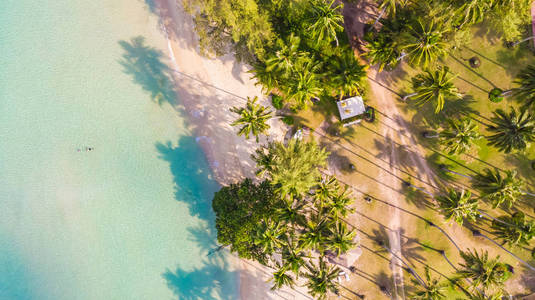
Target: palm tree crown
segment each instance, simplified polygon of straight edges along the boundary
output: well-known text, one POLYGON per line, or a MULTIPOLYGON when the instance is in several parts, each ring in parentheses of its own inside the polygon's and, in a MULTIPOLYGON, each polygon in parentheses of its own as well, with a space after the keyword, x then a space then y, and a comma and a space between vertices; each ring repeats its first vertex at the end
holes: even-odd
POLYGON ((495 230, 493 233, 505 243, 511 245, 515 245, 519 244, 524 245, 529 245, 529 243, 535 236, 535 222, 531 220, 526 220, 524 213, 520 212, 516 212, 510 216, 504 216, 498 217, 498 221, 493 221, 492 226, 495 230))
POLYGON ((500 109, 496 110, 492 119, 495 125, 490 125, 486 128, 494 134, 487 137, 489 144, 497 147, 501 151, 508 153, 512 152, 514 150, 524 150, 529 144, 529 142, 535 141, 535 119, 524 109, 519 115, 513 107, 509 113, 509 114, 500 109))
POLYGON ((478 126, 471 119, 467 118, 457 121, 459 120, 448 119, 447 122, 448 125, 439 135, 441 142, 450 155, 463 153, 469 150, 474 141, 480 138, 480 134, 478 132, 478 126))
POLYGON ((440 279, 432 278, 431 276, 429 267, 426 267, 425 270, 426 282, 426 286, 422 286, 420 282, 414 279, 410 279, 416 287, 416 291, 412 293, 411 298, 409 299, 416 300, 436 300, 445 299, 445 295, 444 293, 446 289, 446 285, 438 280, 440 279))
POLYGON ((318 96, 323 91, 319 87, 320 83, 315 73, 311 72, 308 68, 309 67, 305 67, 293 77, 289 79, 288 86, 286 90, 286 93, 288 100, 293 101, 296 107, 301 108, 306 108, 311 99, 318 96))
POLYGON ((521 86, 513 90, 516 91, 515 92, 520 98, 525 100, 524 107, 531 107, 533 112, 535 109, 535 65, 530 65, 523 70, 516 76, 515 82, 521 86))
POLYGON ((437 197, 437 200, 439 203, 441 211, 448 220, 452 219, 459 224, 462 225, 465 218, 471 221, 475 221, 478 214, 478 200, 471 197, 471 192, 467 190, 463 190, 459 192, 455 190, 450 189, 447 194, 437 197))
POLYGON ((409 26, 410 34, 408 41, 404 48, 410 56, 410 61, 414 64, 419 65, 425 68, 432 62, 446 53, 447 44, 443 40, 443 35, 444 31, 437 24, 432 21, 426 25, 423 24, 421 20, 418 20, 415 26, 409 26))
POLYGON ((235 126, 241 126, 238 135, 244 135, 246 139, 249 139, 249 135, 251 134, 255 136, 258 143, 260 133, 261 134, 265 134, 270 127, 266 122, 272 117, 272 113, 265 107, 256 103, 258 97, 255 96, 253 99, 247 97, 247 101, 246 106, 241 108, 234 107, 229 110, 241 116, 230 125, 235 126))
POLYGON ((439 112, 443 109, 446 97, 450 97, 459 98, 461 95, 453 83, 454 76, 449 76, 449 67, 439 67, 436 71, 432 72, 428 70, 424 73, 416 76, 413 81, 413 86, 417 94, 413 97, 418 101, 416 105, 422 105, 430 101, 435 102, 435 113, 439 112))
POLYGON ((480 190, 485 197, 492 201, 495 208, 503 204, 507 207, 511 207, 518 197, 524 195, 521 189, 524 184, 523 180, 516 178, 517 171, 505 171, 505 177, 497 170, 493 171, 489 169, 485 169, 483 174, 479 174, 474 177, 474 187, 480 190))
POLYGON ((335 252, 337 256, 348 251, 354 247, 353 239, 357 233, 354 231, 348 230, 346 224, 341 222, 337 222, 333 229, 329 238, 329 243, 328 245, 331 250, 335 252))
POLYGON ((354 95, 359 94, 359 89, 362 83, 362 79, 366 76, 366 68, 358 63, 352 51, 348 50, 343 52, 342 56, 338 57, 329 65, 332 72, 333 76, 329 77, 330 84, 334 90, 338 90, 338 96, 342 98, 347 95, 354 95))
POLYGON ((472 252, 469 250, 465 252, 461 250, 460 254, 464 261, 464 264, 460 264, 461 267, 457 273, 462 277, 470 279, 474 288, 481 287, 485 290, 492 290, 494 289, 499 290, 503 287, 504 283, 511 275, 506 265, 499 261, 499 256, 493 259, 489 259, 487 250, 481 255, 476 251, 472 252))
POLYGON ((311 6, 312 20, 312 24, 309 28, 314 38, 316 38, 318 43, 326 39, 330 41, 333 39, 336 40, 337 46, 338 46, 337 32, 343 30, 343 17, 340 12, 342 4, 333 7, 335 0, 328 2, 324 0, 314 0, 311 6))
POLYGON ((328 292, 338 293, 338 289, 334 281, 337 277, 340 271, 340 269, 327 264, 322 257, 319 257, 319 265, 309 264, 306 266, 308 271, 305 276, 308 280, 307 286, 310 294, 318 299, 325 299, 328 292))

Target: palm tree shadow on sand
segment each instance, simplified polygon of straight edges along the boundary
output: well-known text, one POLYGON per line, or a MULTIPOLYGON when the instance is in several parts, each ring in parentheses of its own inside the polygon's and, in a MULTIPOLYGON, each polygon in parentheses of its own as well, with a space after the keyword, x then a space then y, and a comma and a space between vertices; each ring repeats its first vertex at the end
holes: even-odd
POLYGON ((159 158, 169 163, 175 189, 175 199, 187 205, 190 215, 198 218, 202 221, 187 228, 188 233, 187 240, 193 243, 199 250, 198 256, 202 258, 202 262, 192 269, 183 268, 179 265, 174 269, 167 269, 162 275, 168 286, 179 299, 213 299, 232 300, 237 293, 237 286, 234 282, 238 271, 232 271, 226 258, 227 250, 219 251, 212 251, 218 247, 214 221, 214 216, 211 206, 211 200, 214 192, 219 189, 219 185, 213 180, 208 164, 194 137, 182 136, 174 146, 170 141, 163 143, 157 143, 155 146, 159 154, 159 158))

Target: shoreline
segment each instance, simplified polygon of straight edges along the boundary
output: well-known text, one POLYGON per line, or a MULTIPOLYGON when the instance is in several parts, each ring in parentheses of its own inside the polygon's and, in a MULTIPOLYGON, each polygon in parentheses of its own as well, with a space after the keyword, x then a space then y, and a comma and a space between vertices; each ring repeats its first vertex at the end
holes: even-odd
MULTIPOLYGON (((269 107, 274 111, 270 102, 262 93, 260 87, 255 85, 245 65, 236 61, 233 55, 229 54, 216 58, 208 58, 200 55, 197 37, 191 16, 184 11, 180 3, 175 0, 156 0, 152 11, 159 17, 161 29, 167 40, 168 54, 172 63, 174 84, 176 85, 179 108, 187 113, 187 122, 197 142, 202 149, 217 182, 222 186, 239 181, 246 177, 255 178, 255 165, 251 157, 257 147, 254 138, 247 140, 243 137, 236 135, 236 129, 229 126, 236 116, 228 109, 234 106, 242 106, 248 97, 258 96, 261 104, 269 107)), ((231 264, 239 273, 236 279, 241 299, 307 299, 302 292, 296 292, 288 288, 275 291, 271 290, 269 269, 257 263, 241 259, 232 254, 228 257, 231 264)), ((270 123, 269 137, 260 137, 260 145, 270 140, 282 140, 285 133, 285 125, 279 120, 271 119, 270 123)))

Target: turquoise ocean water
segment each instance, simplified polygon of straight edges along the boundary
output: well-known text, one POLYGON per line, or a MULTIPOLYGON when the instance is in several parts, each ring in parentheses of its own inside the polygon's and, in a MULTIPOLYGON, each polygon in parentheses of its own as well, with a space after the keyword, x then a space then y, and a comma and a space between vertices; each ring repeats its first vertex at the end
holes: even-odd
POLYGON ((142 0, 1 0, 0 5, 0 299, 235 299, 237 294, 237 277, 223 254, 206 255, 215 246, 210 199, 219 186, 213 181, 203 154, 188 130, 182 111, 175 109, 174 89, 169 74, 165 40, 159 29, 157 18, 142 0))

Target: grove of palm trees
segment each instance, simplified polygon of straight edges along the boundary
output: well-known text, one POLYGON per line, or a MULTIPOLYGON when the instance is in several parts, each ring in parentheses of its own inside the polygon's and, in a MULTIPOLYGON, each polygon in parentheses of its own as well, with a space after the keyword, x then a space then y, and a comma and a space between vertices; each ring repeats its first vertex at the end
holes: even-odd
POLYGON ((222 188, 213 199, 219 243, 242 258, 257 261, 272 273, 271 286, 276 290, 283 287, 302 288, 314 299, 342 297, 354 299, 499 299, 503 296, 523 297, 535 293, 535 50, 532 40, 516 43, 531 36, 531 0, 233 0, 182 0, 194 17, 202 51, 209 55, 232 53, 250 65, 250 74, 267 96, 283 100, 280 107, 265 107, 249 97, 243 107, 232 108, 237 135, 256 138, 256 176, 222 188), (358 95, 377 112, 375 120, 345 127, 340 124, 336 101, 358 95), (286 140, 272 141, 264 138, 270 126, 266 123, 276 115, 291 119, 286 140), (351 267, 336 263, 357 248, 363 251, 351 267), (292 138, 294 132, 305 127, 311 129, 308 136, 292 138), (339 279, 348 273, 349 281, 339 279))

